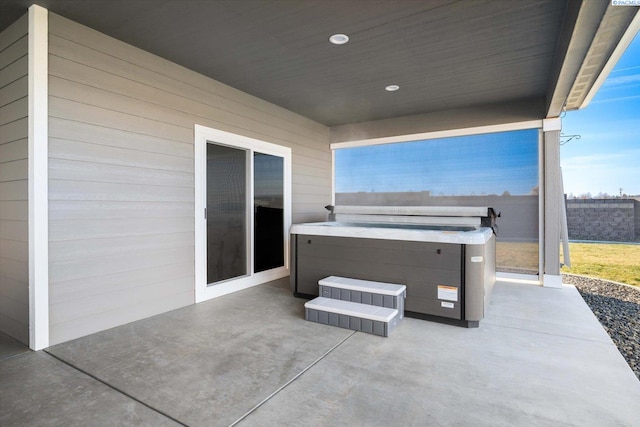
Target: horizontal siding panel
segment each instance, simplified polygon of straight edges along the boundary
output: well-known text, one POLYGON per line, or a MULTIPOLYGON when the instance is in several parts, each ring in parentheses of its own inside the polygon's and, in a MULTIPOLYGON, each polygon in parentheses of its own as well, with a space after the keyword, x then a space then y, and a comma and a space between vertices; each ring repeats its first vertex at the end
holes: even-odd
POLYGON ((24 181, 18 181, 0 182, 0 202, 9 201, 13 201, 28 200, 28 183, 25 179, 24 181))
POLYGON ((325 149, 325 150, 318 149, 308 150, 308 147, 295 147, 292 151, 296 163, 298 164, 310 166, 316 166, 319 164, 326 166, 331 167, 331 152, 325 149))
POLYGON ((194 248, 194 233, 190 232, 181 232, 183 233, 164 234, 140 236, 111 237, 68 241, 51 242, 49 246, 50 252, 49 262, 76 261, 83 259, 116 257, 125 254, 133 254, 180 248, 193 252, 194 248))
POLYGON ((28 221, 28 201, 3 201, 0 205, 0 220, 13 220, 28 221))
POLYGON ((2 325, 1 331, 6 334, 27 345, 29 344, 29 330, 28 325, 17 321, 7 316, 0 312, 0 325, 2 325))
MULTIPOLYGON (((102 311, 80 319, 75 319, 65 323, 50 323, 50 344, 54 345, 97 332, 144 318, 167 312, 194 303, 194 296, 193 291, 185 292, 181 291, 166 295, 149 294, 142 298, 129 300, 129 304, 109 311, 102 311)), ((65 307, 51 306, 51 312, 54 316, 56 311, 65 307)))
POLYGON ((27 158, 28 142, 28 76, 28 20, 26 14, 0 33, 0 331, 28 344, 29 340, 29 326, 28 285, 29 277, 28 258, 28 201, 28 166, 27 158))
POLYGON ((304 192, 300 193, 294 192, 293 194, 293 198, 302 204, 312 205, 312 204, 316 203, 320 206, 323 207, 331 203, 331 194, 328 192, 324 193, 318 192, 304 192), (321 201, 321 203, 317 202, 321 201))
POLYGON ((69 141, 49 138, 49 158, 62 159, 84 162, 108 164, 126 166, 143 169, 152 169, 170 171, 187 172, 193 174, 194 164, 192 159, 181 157, 177 157, 154 153, 149 153, 123 148, 107 146, 81 142, 69 141))
POLYGON ((28 54, 28 35, 26 34, 20 38, 9 46, 4 50, 0 52, 0 69, 4 69, 4 68, 28 54))
POLYGON ((330 202, 330 198, 328 202, 320 203, 316 202, 306 203, 301 203, 295 206, 298 208, 294 210, 294 214, 304 214, 308 213, 312 214, 317 213, 322 213, 326 215, 329 212, 325 208, 330 202))
POLYGON ((28 118, 27 117, 8 123, 4 125, 0 128, 0 145, 23 139, 28 138, 28 118))
POLYGON ((29 301, 28 281, 19 281, 0 274, 0 282, 3 286, 0 287, 0 298, 9 298, 24 305, 28 305, 29 301))
POLYGON ((28 16, 26 13, 22 16, 3 31, 0 34, 0 54, 6 49, 23 37, 28 34, 28 16))
MULTIPOLYGON (((181 289, 183 293, 188 293, 193 286, 191 277, 185 276, 150 284, 137 286, 121 293, 112 293, 105 295, 85 296, 76 300, 71 301, 70 304, 74 306, 74 310, 53 310, 50 315, 50 320, 52 324, 64 323, 82 319, 103 311, 109 312, 129 305, 133 302, 140 304, 146 304, 146 300, 151 296, 157 297, 165 295, 174 295, 177 289, 181 289)), ((59 306, 64 307, 65 303, 59 306)))
POLYGON ((194 280, 194 265, 193 258, 181 263, 174 262, 148 268, 122 272, 112 272, 101 276, 64 281, 51 282, 50 303, 54 305, 77 299, 86 296, 103 295, 111 293, 123 293, 128 289, 160 282, 164 280, 171 280, 185 277, 185 274, 194 280))
POLYGON ((6 239, 25 242, 28 242, 28 223, 26 220, 22 221, 10 220, 0 220, 0 239, 6 239))
POLYGON ((50 200, 86 200, 133 201, 194 202, 194 197, 193 189, 178 187, 163 187, 144 185, 131 185, 115 183, 104 183, 50 180, 49 185, 49 196, 50 200))
POLYGON ((29 308, 27 302, 19 301, 12 298, 3 294, 0 300, 0 313, 7 317, 12 319, 17 322, 23 325, 28 325, 29 319, 29 308))
POLYGON ((194 203, 180 203, 174 202, 170 203, 149 201, 149 202, 132 201, 128 202, 110 201, 89 201, 67 200, 52 200, 49 205, 49 220, 101 219, 113 219, 124 218, 131 219, 138 218, 142 219, 157 218, 176 218, 194 216, 194 203))
POLYGON ((0 256, 7 259, 22 262, 26 262, 28 259, 28 242, 14 240, 4 239, 0 239, 0 256))
MULTIPOLYGON (((310 167, 302 165, 296 165, 295 162, 292 166, 293 172, 293 177, 297 177, 302 175, 313 178, 322 178, 327 179, 327 173, 321 173, 321 169, 317 168, 310 167)), ((329 190, 330 192, 330 187, 329 190)))
POLYGON ((176 248, 151 252, 146 252, 134 254, 130 253, 98 259, 97 258, 63 261, 50 263, 49 273, 51 282, 59 282, 81 279, 87 279, 111 274, 150 268, 168 264, 177 264, 187 262, 194 259, 194 250, 186 248, 176 248))
POLYGON ((295 187, 297 185, 303 185, 319 186, 324 188, 326 192, 331 192, 331 177, 327 175, 320 177, 316 177, 305 175, 296 175, 296 180, 291 184, 295 187))
POLYGON ((2 332, 12 337, 18 341, 21 342, 27 346, 29 346, 29 329, 28 325, 20 323, 0 313, 0 325, 2 325, 2 332))
POLYGON ((65 39, 74 41, 115 58, 120 58, 147 70, 154 70, 163 75, 197 88, 203 91, 243 105, 270 117, 280 118, 297 126, 317 132, 321 132, 328 128, 316 122, 224 84, 206 77, 183 67, 104 35, 94 30, 76 24, 64 18, 54 14, 50 14, 50 33, 65 39))
POLYGON ((308 213, 312 214, 317 213, 322 213, 326 215, 329 212, 324 208, 330 203, 323 203, 314 202, 310 203, 300 203, 296 205, 296 209, 294 209, 294 214, 304 214, 308 213))
MULTIPOLYGON (((19 140, 0 145, 0 162, 5 162, 17 160, 28 159, 28 140, 25 138, 19 140)), ((0 131, 2 131, 1 127, 0 131)))
MULTIPOLYGON (((278 129, 266 129, 255 122, 245 119, 237 121, 237 116, 219 117, 209 108, 203 110, 203 105, 198 112, 186 112, 187 106, 180 110, 179 99, 169 99, 162 104, 157 104, 143 101, 127 96, 76 83, 69 80, 51 77, 50 81, 49 92, 52 97, 85 104, 127 114, 133 117, 138 117, 150 120, 158 120, 165 124, 177 126, 192 130, 195 124, 199 124, 283 145, 295 146, 302 136, 293 137, 288 133, 278 129)), ((190 109, 196 110, 195 106, 190 109)))
POLYGON ((82 103, 49 96, 49 108, 50 116, 65 119, 78 121, 105 127, 116 129, 189 143, 193 144, 194 134, 194 130, 165 123, 159 120, 154 120, 128 114, 104 108, 97 107, 82 103))
POLYGON ((150 153, 155 153, 192 159, 194 155, 193 141, 181 142, 158 137, 110 128, 76 121, 50 117, 49 124, 49 137, 62 140, 84 142, 100 145, 124 148, 150 153))
POLYGON ((17 100, 0 108, 0 126, 4 125, 11 122, 24 118, 28 116, 28 99, 27 94, 22 98, 17 100))
POLYGON ((28 92, 28 78, 26 75, 12 82, 0 87, 0 108, 24 97, 28 92))
POLYGON ((0 161, 0 182, 4 182, 26 180, 28 179, 28 163, 27 158, 23 160, 17 160, 13 161, 5 162, 0 161))
MULTIPOLYGON (((74 99, 73 93, 84 90, 99 93, 107 93, 113 96, 123 95, 136 101, 146 102, 159 106, 169 106, 171 110, 184 113, 193 120, 193 118, 211 119, 240 129, 245 128, 247 123, 251 124, 249 130, 262 135, 276 136, 293 142, 301 138, 314 138, 307 129, 292 129, 291 123, 272 116, 266 116, 247 109, 228 99, 216 99, 215 95, 205 93, 195 88, 146 70, 147 76, 136 79, 129 76, 121 77, 122 69, 118 68, 115 73, 102 71, 108 61, 114 62, 114 58, 106 57, 102 58, 102 65, 91 62, 89 66, 63 58, 55 54, 50 57, 50 75, 72 80, 74 83, 56 79, 52 79, 51 83, 55 90, 63 92, 74 99), (86 86, 84 89, 76 87, 78 83, 86 86), (181 89, 171 87, 181 85, 181 89), (163 80, 164 85, 157 80, 163 80)), ((326 130, 324 134, 316 135, 314 142, 319 143, 326 140, 326 130)), ((76 50, 82 51, 88 49, 76 44, 76 50)), ((125 67, 132 67, 132 64, 124 64, 125 67)), ((60 96, 60 92, 51 94, 60 96)), ((82 54, 77 51, 76 56, 82 54)))
POLYGON ((317 213, 308 213, 292 214, 292 223, 295 224, 305 223, 312 222, 322 222, 327 220, 327 214, 319 212, 317 213))
POLYGON ((165 106, 138 100, 134 98, 95 88, 90 86, 77 83, 73 81, 50 76, 49 93, 51 97, 77 102, 92 106, 120 112, 131 116, 143 118, 188 129, 192 129, 194 125, 198 120, 193 116, 165 106))
MULTIPOLYGON (((306 193, 298 193, 294 192, 292 198, 297 201, 297 206, 301 209, 305 209, 305 207, 314 206, 317 208, 323 209, 325 205, 331 204, 332 198, 330 192, 320 193, 322 192, 306 193)), ((306 210, 310 210, 307 207, 306 210)), ((296 210, 295 212, 301 212, 296 210)))
POLYGON ((3 87, 27 75, 28 71, 28 56, 23 56, 23 57, 8 65, 0 70, 0 87, 3 87))
POLYGON ((331 196, 328 192, 324 198, 322 195, 302 193, 300 194, 293 193, 291 197, 299 203, 313 203, 321 200, 322 207, 331 203, 331 196))
POLYGON ((186 218, 150 218, 118 219, 114 220, 106 219, 94 219, 62 221, 50 221, 49 237, 49 241, 53 242, 71 240, 79 240, 103 238, 121 236, 140 236, 156 234, 169 234, 187 232, 193 232, 194 228, 194 217, 188 217, 186 218))
POLYGON ((23 282, 24 278, 28 277, 28 263, 25 261, 18 261, 2 257, 0 257, 0 271, 2 272, 2 276, 12 279, 18 282, 23 282))
POLYGON ((56 159, 52 158, 49 163, 49 178, 55 180, 93 181, 97 182, 114 183, 121 183, 143 185, 188 187, 193 188, 194 182, 193 173, 188 173, 154 169, 147 169, 125 166, 56 159))

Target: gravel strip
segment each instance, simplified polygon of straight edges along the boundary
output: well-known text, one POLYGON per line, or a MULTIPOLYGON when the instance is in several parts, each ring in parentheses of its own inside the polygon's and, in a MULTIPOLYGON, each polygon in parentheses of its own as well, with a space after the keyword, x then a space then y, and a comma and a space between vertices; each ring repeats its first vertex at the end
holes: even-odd
POLYGON ((615 344, 640 381, 640 288, 622 285, 614 282, 582 276, 563 274, 563 283, 574 285, 610 336, 615 344))

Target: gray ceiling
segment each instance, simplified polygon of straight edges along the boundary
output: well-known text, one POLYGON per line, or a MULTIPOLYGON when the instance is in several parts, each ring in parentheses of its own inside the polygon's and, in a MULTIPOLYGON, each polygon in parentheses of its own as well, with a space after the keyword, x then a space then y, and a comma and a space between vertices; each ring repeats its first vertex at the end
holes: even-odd
MULTIPOLYGON (((552 71, 552 64, 567 7, 566 0, 504 1, 494 0, 83 0, 35 0, 38 4, 56 13, 261 98, 330 126, 395 117, 488 103, 545 97, 552 71), (333 33, 347 33, 352 40, 344 46, 331 45, 327 39, 333 33), (400 91, 390 93, 383 90, 387 84, 400 84, 400 91)), ((0 0, 0 30, 19 17, 33 0, 0 0)))

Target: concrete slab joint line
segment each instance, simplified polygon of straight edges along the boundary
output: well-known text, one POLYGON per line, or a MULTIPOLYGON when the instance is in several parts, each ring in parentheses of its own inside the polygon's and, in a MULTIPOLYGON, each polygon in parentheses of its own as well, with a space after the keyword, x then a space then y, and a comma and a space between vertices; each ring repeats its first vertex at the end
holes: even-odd
POLYGON ((60 362, 81 373, 103 384, 113 390, 127 397, 157 413, 169 419, 182 426, 189 427, 188 425, 180 421, 164 412, 129 394, 96 376, 91 374, 80 368, 72 364, 50 352, 46 350, 41 350, 46 354, 60 362))
POLYGON ((353 331, 348 335, 314 361, 308 366, 288 381, 273 392, 230 425, 229 427, 235 426, 240 422, 246 418, 266 403, 284 389, 295 381, 310 369, 330 354, 355 334, 358 331, 353 331))

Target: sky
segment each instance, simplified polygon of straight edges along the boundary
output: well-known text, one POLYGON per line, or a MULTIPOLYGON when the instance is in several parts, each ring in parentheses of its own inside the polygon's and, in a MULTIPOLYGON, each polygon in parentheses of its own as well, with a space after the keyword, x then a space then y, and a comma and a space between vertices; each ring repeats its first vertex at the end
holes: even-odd
POLYGON ((574 139, 561 146, 561 166, 563 170, 565 193, 577 196, 588 193, 594 197, 600 193, 618 196, 622 187, 622 194, 640 195, 640 33, 634 39, 588 106, 582 110, 567 112, 562 121, 562 134, 567 135, 580 135, 581 139, 574 139))

